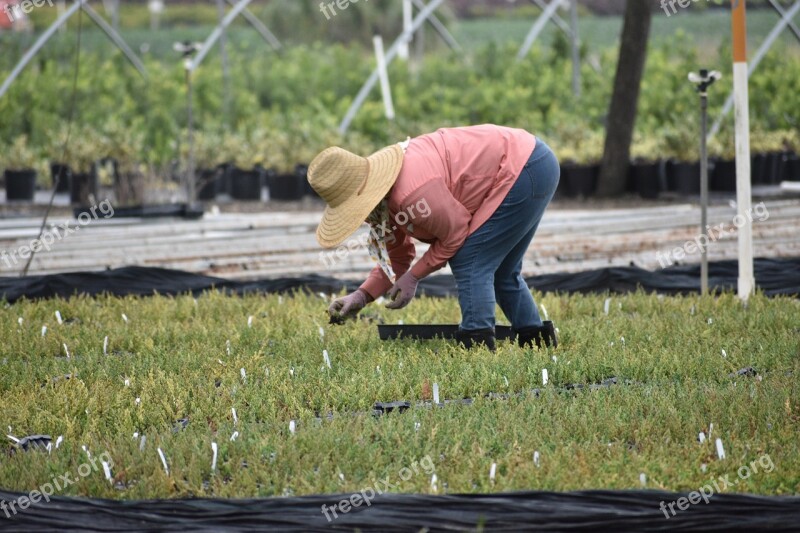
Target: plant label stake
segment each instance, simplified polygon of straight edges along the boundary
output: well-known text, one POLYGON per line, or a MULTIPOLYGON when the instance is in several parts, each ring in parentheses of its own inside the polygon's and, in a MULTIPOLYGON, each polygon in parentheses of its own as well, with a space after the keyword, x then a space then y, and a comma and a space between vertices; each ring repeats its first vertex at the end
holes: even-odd
POLYGON ((235 442, 236 438, 239 436, 239 432, 235 430, 230 438, 230 442, 235 442))
POLYGON ((234 423, 234 426, 236 426, 238 422, 238 418, 237 415, 235 408, 232 407, 231 410, 234 423))
POLYGON ((107 356, 108 338, 108 336, 105 336, 104 340, 103 349, 103 355, 106 356, 107 356))
POLYGON ((167 476, 169 476, 169 470, 166 459, 164 453, 160 447, 158 447, 158 453, 162 463, 164 469, 167 476))
POLYGON ((699 434, 698 439, 701 444, 705 442, 706 438, 704 432, 701 431, 699 434))
POLYGON ((289 429, 291 434, 294 434, 296 430, 296 422, 293 420, 291 420, 289 424, 289 429))
POLYGON ((540 455, 539 451, 535 451, 533 455, 533 460, 534 464, 538 469, 540 466, 540 455))
POLYGON ((125 313, 122 313, 121 318, 122 316, 123 321, 127 324, 128 322, 128 318, 125 313))
POLYGON ((646 487, 647 481, 645 473, 640 473, 639 480, 642 487, 646 487))
POLYGON ((105 476, 108 481, 113 484, 113 479, 110 467, 107 461, 102 461, 102 464, 105 476))
POLYGON ((719 460, 720 459, 725 459, 726 457, 725 451, 723 445, 721 438, 716 438, 716 448, 719 460))
POLYGON ((146 445, 146 436, 144 435, 142 435, 140 439, 140 443, 139 448, 140 451, 143 451, 146 445))
POLYGON ((63 441, 63 436, 61 435, 59 435, 56 440, 55 448, 58 449, 60 445, 63 441))
POLYGON ((548 372, 546 368, 542 370, 542 377, 543 385, 547 385, 548 381, 548 372))
POLYGON ((226 351, 228 356, 232 355, 231 354, 231 344, 229 340, 226 340, 226 351))
POLYGON ((124 384, 125 387, 129 387, 130 385, 130 381, 129 379, 125 379, 124 384))
POLYGON ((709 425, 708 436, 709 440, 711 437, 711 436, 713 428, 713 423, 710 423, 709 425))
POLYGON ((727 355, 725 349, 722 349, 721 351, 721 355, 725 358, 727 358, 727 355))
POLYGON ((244 368, 240 368, 240 373, 243 384, 247 383, 246 382, 246 372, 244 368))
POLYGON ((19 316, 18 321, 19 326, 22 326, 23 322, 23 318, 19 316))
POLYGON ((611 298, 606 298, 605 302, 604 303, 604 314, 607 315, 609 314, 609 310, 610 306, 611 298))
POLYGON ((47 327, 48 326, 44 325, 41 330, 41 337, 44 337, 47 331, 47 327))
POLYGON ((431 486, 431 490, 435 492, 438 492, 437 481, 437 475, 434 473, 431 478, 431 483, 430 481, 431 486))
POLYGON ((541 304, 542 313, 544 317, 545 320, 548 320, 548 314, 546 308, 544 304, 541 304))
POLYGON ((328 369, 332 369, 331 364, 328 352, 327 350, 323 350, 323 357, 324 361, 328 368, 328 369))
POLYGON ((56 318, 59 325, 62 325, 63 323, 62 317, 59 310, 56 310, 55 313, 56 318))
POLYGON ((212 454, 212 461, 211 468, 212 472, 215 472, 217 463, 218 447, 216 442, 212 442, 211 444, 212 454))
POLYGON ((438 383, 434 383, 433 386, 433 395, 434 403, 435 405, 439 405, 439 399, 440 401, 439 394, 439 388, 438 383))
POLYGON ((506 389, 507 388, 509 387, 509 382, 506 376, 503 376, 504 381, 506 389))
POLYGON ((490 471, 489 477, 491 482, 494 483, 496 474, 496 469, 497 465, 493 462, 491 466, 490 471))
POLYGON ((64 350, 66 354, 67 359, 71 358, 70 357, 70 354, 66 344, 64 342, 63 344, 64 350))
POLYGON ((248 328, 251 328, 252 326, 253 318, 255 317, 249 315, 247 323, 248 328))

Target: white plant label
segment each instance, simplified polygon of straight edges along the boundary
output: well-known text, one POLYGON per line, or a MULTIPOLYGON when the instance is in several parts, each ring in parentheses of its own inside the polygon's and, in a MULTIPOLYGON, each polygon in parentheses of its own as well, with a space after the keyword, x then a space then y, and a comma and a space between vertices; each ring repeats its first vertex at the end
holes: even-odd
POLYGON ((433 394, 434 404, 438 405, 440 403, 439 400, 440 400, 439 395, 439 388, 438 383, 434 383, 433 386, 433 394))
POLYGON ((489 475, 490 481, 494 482, 495 481, 496 473, 496 469, 497 467, 496 463, 492 463, 489 475))
POLYGON ((211 469, 213 473, 216 469, 218 452, 218 447, 216 442, 212 442, 211 444, 212 452, 212 460, 211 469))
POLYGON ((542 370, 542 377, 543 385, 547 385, 549 380, 548 376, 548 372, 546 368, 542 370))
POLYGON ((717 454, 719 459, 725 459, 726 457, 725 451, 723 445, 721 438, 716 438, 716 446, 717 454))
POLYGON ((162 463, 164 469, 166 474, 169 476, 169 469, 167 463, 166 457, 165 457, 164 453, 160 447, 158 447, 158 453, 162 463))
POLYGON ((56 318, 59 325, 63 324, 63 322, 61 314, 59 310, 56 310, 55 313, 56 318))
POLYGON ((113 483, 113 479, 111 471, 109 464, 105 461, 102 461, 102 464, 105 476, 107 480, 111 483, 113 483))

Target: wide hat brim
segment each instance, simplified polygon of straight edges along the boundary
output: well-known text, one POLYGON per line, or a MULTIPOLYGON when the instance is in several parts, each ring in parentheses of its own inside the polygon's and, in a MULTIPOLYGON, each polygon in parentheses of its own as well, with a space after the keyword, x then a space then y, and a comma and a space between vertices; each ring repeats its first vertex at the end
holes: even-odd
POLYGON ((316 236, 320 245, 326 248, 337 247, 358 229, 370 213, 386 195, 394 184, 402 167, 404 156, 404 151, 401 146, 395 144, 379 150, 366 158, 369 164, 367 177, 362 189, 335 207, 327 206, 316 232, 316 236))

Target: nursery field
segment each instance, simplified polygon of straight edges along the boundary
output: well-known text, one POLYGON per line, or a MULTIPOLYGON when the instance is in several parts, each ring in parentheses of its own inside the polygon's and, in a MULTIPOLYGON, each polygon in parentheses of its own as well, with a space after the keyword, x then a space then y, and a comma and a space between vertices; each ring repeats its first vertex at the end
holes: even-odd
POLYGON ((439 493, 495 492, 527 489, 646 488, 693 490, 726 475, 732 484, 726 491, 776 495, 800 493, 800 388, 800 300, 754 295, 745 309, 734 295, 663 297, 640 293, 622 296, 537 294, 538 303, 560 329, 560 347, 545 351, 523 350, 502 342, 496 352, 466 351, 444 341, 380 341, 374 323, 457 323, 460 313, 455 299, 418 298, 404 311, 391 312, 374 303, 360 320, 329 327, 325 312, 330 295, 232 297, 212 292, 199 297, 83 298, 16 303, 0 309, 0 425, 12 436, 50 434, 52 449, 3 453, 0 487, 25 492, 68 472, 77 481, 57 494, 120 499, 297 495, 358 491, 386 479, 392 492, 439 493), (112 482, 106 480, 102 468, 82 478, 74 474, 87 460, 87 452, 110 459, 112 482), (411 409, 378 417, 371 415, 374 402, 411 401, 411 409), (474 404, 430 406, 436 389, 442 401, 475 398, 474 404), (571 386, 600 383, 615 376, 617 384, 592 389, 571 386), (760 467, 745 478, 739 467, 754 464, 760 467), (212 442, 219 447, 213 471, 212 442), (511 398, 486 397, 489 393, 509 394, 511 398), (718 437, 725 451, 722 458, 715 442, 718 437))

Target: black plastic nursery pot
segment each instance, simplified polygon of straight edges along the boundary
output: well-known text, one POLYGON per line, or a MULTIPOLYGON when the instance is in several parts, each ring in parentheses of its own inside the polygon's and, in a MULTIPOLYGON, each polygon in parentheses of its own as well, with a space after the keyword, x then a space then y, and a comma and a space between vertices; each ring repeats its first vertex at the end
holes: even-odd
POLYGON ((279 174, 272 176, 269 186, 270 199, 282 201, 293 201, 300 200, 306 193, 306 186, 307 182, 306 178, 295 173, 289 174, 279 174))
POLYGON ((51 163, 50 167, 53 186, 55 186, 57 193, 66 193, 70 191, 70 184, 72 172, 71 168, 68 165, 60 163, 51 163))
POLYGON ((657 199, 661 191, 661 187, 659 175, 660 169, 660 163, 655 162, 653 163, 639 163, 631 165, 631 175, 633 182, 633 190, 639 194, 641 198, 648 199, 657 199))
POLYGON ((694 162, 690 163, 684 162, 676 162, 671 165, 671 174, 675 189, 674 190, 680 194, 687 195, 696 195, 700 193, 700 162, 694 162))
MULTIPOLYGON (((381 340, 406 339, 416 339, 425 340, 438 338, 445 339, 455 339, 460 325, 378 325, 379 336, 381 340)), ((495 336, 497 340, 508 340, 513 338, 513 333, 510 326, 495 326, 495 336)))
POLYGON ((561 166, 561 180, 565 182, 570 196, 587 197, 591 196, 596 190, 599 171, 599 165, 577 165, 566 163, 561 166))
POLYGON ((263 170, 259 169, 245 170, 234 168, 231 173, 231 188, 230 193, 232 198, 237 200, 254 201, 260 201, 263 182, 263 170))
POLYGON ((91 196, 97 196, 98 180, 97 176, 94 171, 89 173, 73 173, 70 182, 70 195, 71 203, 77 205, 91 205, 91 196))
POLYGON ((27 169, 21 170, 5 170, 4 173, 6 188, 6 197, 7 201, 32 201, 34 198, 37 174, 35 170, 27 169))
POLYGON ((222 178, 223 169, 219 168, 214 169, 201 169, 198 173, 196 195, 198 200, 205 201, 214 200, 219 193, 222 185, 222 178))
POLYGON ((788 155, 783 158, 783 165, 782 180, 791 181, 800 181, 800 156, 796 155, 788 155))
POLYGON ((730 192, 736 191, 736 164, 735 160, 718 160, 715 164, 710 183, 710 189, 715 191, 730 192))

